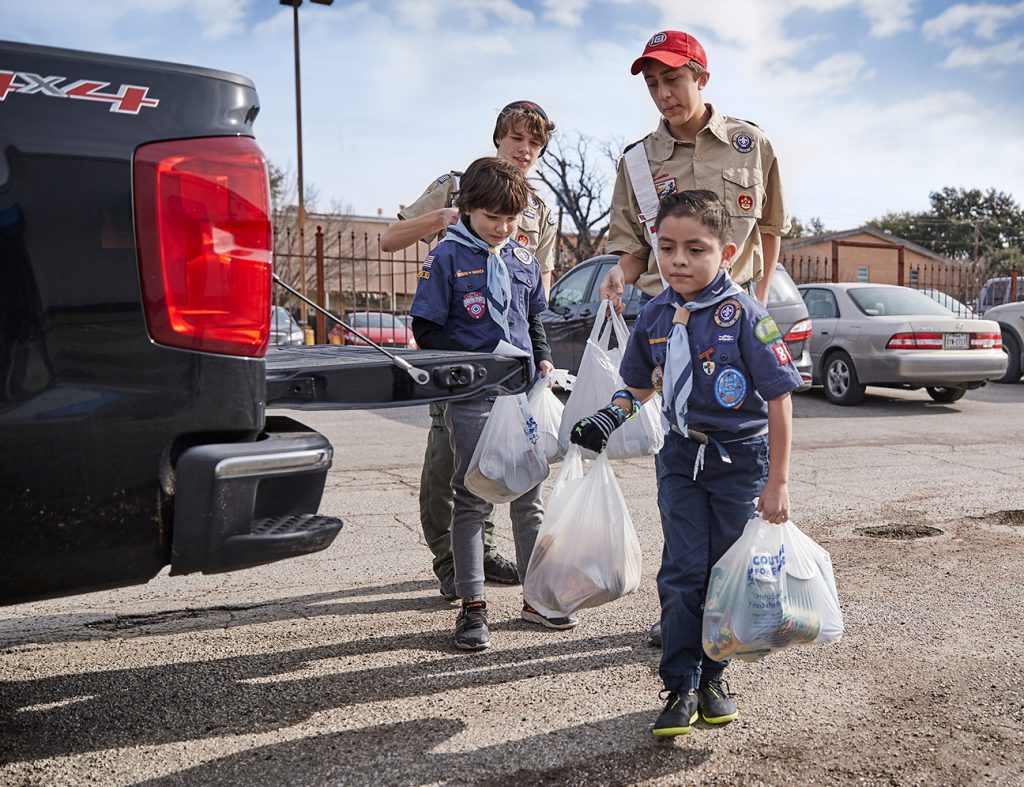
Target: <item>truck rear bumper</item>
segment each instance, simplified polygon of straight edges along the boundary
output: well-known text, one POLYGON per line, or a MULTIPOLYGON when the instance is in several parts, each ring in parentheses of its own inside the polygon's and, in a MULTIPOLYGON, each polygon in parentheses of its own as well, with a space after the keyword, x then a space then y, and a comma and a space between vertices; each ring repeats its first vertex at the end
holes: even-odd
POLYGON ((286 417, 268 417, 265 431, 256 442, 199 445, 186 450, 178 459, 170 574, 225 572, 318 551, 329 546, 343 525, 340 519, 317 515, 328 471, 332 463, 333 449, 325 437, 286 417))

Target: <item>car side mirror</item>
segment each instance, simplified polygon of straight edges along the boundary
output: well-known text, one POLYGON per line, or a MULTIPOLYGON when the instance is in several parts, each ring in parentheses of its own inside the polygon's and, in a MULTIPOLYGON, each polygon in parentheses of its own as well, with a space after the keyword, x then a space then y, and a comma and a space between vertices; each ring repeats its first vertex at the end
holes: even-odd
POLYGON ((553 305, 549 308, 556 314, 563 317, 567 317, 570 313, 569 307, 562 305, 553 305))

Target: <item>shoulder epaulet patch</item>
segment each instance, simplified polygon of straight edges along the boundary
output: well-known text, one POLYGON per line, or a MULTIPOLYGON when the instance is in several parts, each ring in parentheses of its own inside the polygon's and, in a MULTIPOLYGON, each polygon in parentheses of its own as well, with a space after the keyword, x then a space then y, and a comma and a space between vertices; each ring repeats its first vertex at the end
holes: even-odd
POLYGON ((741 122, 756 128, 760 129, 760 126, 751 120, 738 118, 730 116, 725 116, 726 120, 729 120, 741 122))

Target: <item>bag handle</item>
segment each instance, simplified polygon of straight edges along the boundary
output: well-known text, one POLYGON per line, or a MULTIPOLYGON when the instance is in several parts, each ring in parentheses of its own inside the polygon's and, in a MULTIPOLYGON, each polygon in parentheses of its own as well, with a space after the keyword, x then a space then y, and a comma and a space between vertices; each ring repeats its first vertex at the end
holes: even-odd
POLYGON ((603 299, 598 307, 589 340, 601 349, 607 351, 610 345, 610 338, 613 332, 620 348, 624 348, 630 332, 622 315, 616 312, 609 299, 603 299), (610 315, 610 319, 605 319, 606 311, 610 315))

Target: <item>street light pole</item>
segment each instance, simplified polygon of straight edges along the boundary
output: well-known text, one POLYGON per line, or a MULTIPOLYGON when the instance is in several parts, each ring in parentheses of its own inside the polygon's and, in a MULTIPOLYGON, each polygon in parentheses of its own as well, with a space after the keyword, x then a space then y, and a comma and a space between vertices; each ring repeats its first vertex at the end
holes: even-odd
MULTIPOLYGON (((300 262, 300 292, 307 298, 307 280, 305 230, 304 183, 303 172, 301 100, 300 55, 299 21, 298 10, 303 0, 280 0, 280 5, 291 6, 293 11, 293 35, 296 111, 297 169, 297 226, 299 238, 300 262)), ((299 309, 304 323, 307 319, 307 307, 303 300, 299 309)), ((334 0, 311 0, 315 3, 330 6, 334 0)))

